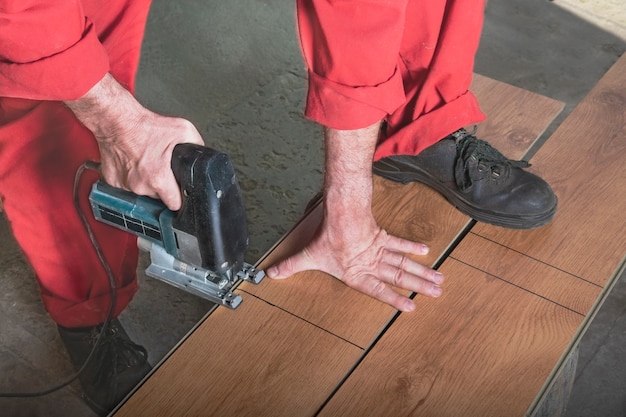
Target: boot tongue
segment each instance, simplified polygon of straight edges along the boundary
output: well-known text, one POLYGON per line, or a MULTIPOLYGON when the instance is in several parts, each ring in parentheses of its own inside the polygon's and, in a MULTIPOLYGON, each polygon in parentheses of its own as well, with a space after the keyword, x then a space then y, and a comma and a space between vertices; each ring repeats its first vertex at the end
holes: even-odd
POLYGON ((467 192, 471 190, 474 182, 487 178, 491 178, 496 179, 502 177, 507 178, 512 167, 522 168, 526 168, 531 165, 524 161, 514 161, 507 158, 485 141, 477 139, 474 135, 462 129, 452 134, 456 142, 457 156, 455 163, 455 176, 456 184, 462 192, 467 192))

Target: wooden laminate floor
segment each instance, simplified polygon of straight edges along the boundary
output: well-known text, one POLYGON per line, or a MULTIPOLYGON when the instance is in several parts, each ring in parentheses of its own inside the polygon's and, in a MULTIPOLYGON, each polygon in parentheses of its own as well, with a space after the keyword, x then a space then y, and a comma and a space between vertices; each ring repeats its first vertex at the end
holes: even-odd
MULTIPOLYGON (((444 296, 436 300, 417 297, 418 310, 405 315, 358 293, 322 273, 308 271, 282 281, 267 280, 258 286, 242 284, 239 289, 245 301, 235 312, 220 308, 207 317, 114 415, 119 416, 308 416, 409 415, 432 416, 521 416, 533 407, 549 384, 556 369, 578 339, 586 321, 601 302, 626 251, 624 244, 626 203, 625 188, 626 173, 620 152, 625 147, 626 58, 621 59, 538 152, 530 169, 544 176, 554 187, 560 202, 560 210, 552 225, 535 231, 512 231, 485 225, 472 226, 471 220, 454 209, 438 195, 420 184, 398 185, 376 177, 374 211, 380 224, 392 233, 429 244, 432 252, 419 261, 439 267, 447 278, 444 296)), ((477 75, 473 88, 490 119, 479 126, 478 136, 491 142, 509 157, 520 158, 560 111, 562 103, 477 75)), ((302 246, 318 225, 322 209, 318 204, 260 263, 265 266, 302 246)))

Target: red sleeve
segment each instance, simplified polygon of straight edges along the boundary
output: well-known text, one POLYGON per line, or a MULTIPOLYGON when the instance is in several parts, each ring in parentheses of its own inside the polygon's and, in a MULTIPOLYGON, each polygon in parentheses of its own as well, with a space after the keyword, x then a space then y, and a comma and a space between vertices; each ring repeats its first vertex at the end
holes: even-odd
POLYGON ((0 97, 13 97, 42 100, 70 100, 80 98, 108 72, 109 68, 108 56, 98 39, 94 26, 84 14, 80 0, 0 0, 0 97))
POLYGON ((297 0, 298 27, 302 53, 308 69, 308 89, 305 112, 305 116, 327 127, 350 130, 369 126, 390 114, 406 101, 402 76, 398 66, 406 13, 407 1, 369 0, 338 1, 326 0, 297 0))

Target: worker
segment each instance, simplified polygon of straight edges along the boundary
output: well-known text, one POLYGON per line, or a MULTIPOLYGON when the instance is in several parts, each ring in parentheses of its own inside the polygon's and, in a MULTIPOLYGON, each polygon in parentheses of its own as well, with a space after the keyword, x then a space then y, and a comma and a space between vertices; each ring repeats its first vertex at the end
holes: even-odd
MULTIPOLYGON (((285 278, 300 270, 313 269, 325 271, 350 286, 406 312, 414 309, 413 301, 389 288, 388 284, 433 297, 441 295, 442 274, 407 257, 427 253, 427 246, 392 236, 378 226, 371 213, 373 160, 377 172, 393 180, 426 180, 443 192, 467 201, 470 215, 523 228, 541 226, 553 213, 556 201, 548 185, 461 128, 485 118, 469 89, 473 60, 481 29, 483 6, 478 0, 440 1, 356 1, 298 0, 298 28, 310 80, 305 115, 325 127, 326 165, 324 191, 325 220, 306 250, 270 267, 267 272, 271 278, 285 278)), ((43 303, 53 320, 76 368, 80 368, 93 348, 94 336, 100 333, 111 302, 108 279, 80 221, 72 199, 74 175, 84 160, 100 160, 102 177, 108 184, 160 199, 173 211, 181 207, 180 192, 169 167, 173 147, 180 142, 204 143, 195 128, 186 120, 161 116, 143 107, 132 94, 150 0, 0 0, 0 193, 9 223, 39 282, 43 303)), ((80 377, 86 401, 98 414, 107 414, 150 369, 146 350, 130 340, 117 318, 104 331, 105 342, 80 377)), ((135 237, 89 219, 90 224, 115 275, 117 300, 113 317, 119 316, 136 292, 137 251, 135 237)), ((86 208, 89 186, 96 180, 97 174, 87 174, 79 184, 80 204, 86 208)))

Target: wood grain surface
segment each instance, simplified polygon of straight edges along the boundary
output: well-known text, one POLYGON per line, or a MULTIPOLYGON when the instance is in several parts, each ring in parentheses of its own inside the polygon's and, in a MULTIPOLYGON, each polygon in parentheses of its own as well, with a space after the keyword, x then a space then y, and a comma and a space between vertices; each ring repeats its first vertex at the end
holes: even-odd
POLYGON ((312 415, 342 379, 345 373, 362 354, 362 350, 255 297, 248 297, 236 312, 221 308, 216 310, 202 326, 188 337, 169 360, 165 361, 115 415, 132 417, 143 416, 283 416, 288 417, 312 415))
MULTIPOLYGON (((418 309, 410 314, 401 314, 346 382, 321 412, 320 416, 378 416, 497 417, 522 416, 540 389, 579 325, 582 316, 576 313, 491 275, 448 257, 440 270, 449 278, 443 296, 438 299, 418 304, 418 309)), ((555 270, 544 279, 553 278, 555 270)))
MULTIPOLYGON (((201 323, 118 410, 116 416, 284 416, 314 415, 349 374, 396 314, 395 310, 349 289, 337 280, 312 270, 281 281, 264 280, 259 286, 243 284, 236 290, 243 295, 243 304, 235 312, 219 308, 201 323)), ((411 384, 414 366, 424 371, 420 393, 430 390, 429 376, 437 380, 443 375, 438 367, 421 366, 451 347, 462 347, 465 356, 477 351, 489 359, 492 351, 477 344, 478 338, 468 326, 489 328, 489 338, 498 346, 523 334, 531 338, 535 326, 521 323, 515 329, 494 327, 479 321, 481 310, 505 317, 521 315, 543 323, 543 317, 562 307, 555 306, 528 292, 522 292, 530 302, 509 313, 503 298, 497 305, 488 306, 489 295, 481 293, 472 283, 492 283, 492 287, 510 294, 523 290, 483 273, 479 278, 471 278, 459 290, 438 300, 418 298, 418 308, 425 314, 411 314, 414 319, 437 317, 432 323, 423 320, 400 332, 414 341, 404 341, 409 352, 413 343, 430 344, 428 356, 420 356, 422 362, 404 361, 403 352, 394 357, 392 351, 382 350, 381 362, 376 367, 385 368, 395 364, 405 369, 405 378, 394 384, 401 393, 402 384, 411 384), (452 323, 455 313, 464 316, 464 325, 452 323), (433 326, 439 327, 438 336, 431 339, 432 332, 433 326), (447 300, 453 300, 448 308, 437 310, 447 300), (465 334, 474 342, 464 347, 465 334)), ((471 221, 426 187, 415 184, 404 186, 376 178, 373 209, 379 223, 393 233, 429 244, 432 251, 422 261, 433 266, 471 221)), ((489 121, 478 126, 478 135, 492 143, 512 158, 520 158, 562 108, 562 103, 477 75, 474 86, 484 111, 490 115, 489 121)), ((264 267, 301 248, 315 230, 321 219, 322 206, 318 205, 259 262, 264 267)), ((355 390, 337 397, 348 403, 367 403, 369 399, 380 398, 378 374, 363 372, 359 366, 357 370, 366 379, 351 386, 355 390)), ((569 330, 575 312, 565 309, 563 328, 554 330, 558 334, 569 330)), ((503 356, 497 362, 500 369, 519 370, 516 362, 503 356)), ((451 379, 473 378, 449 369, 451 379)), ((536 375, 532 381, 539 381, 538 370, 527 370, 527 375, 536 375)), ((467 267, 453 260, 461 275, 467 267)), ((476 364, 475 368, 482 372, 493 373, 476 364)), ((516 355, 524 350, 516 348, 511 354, 516 355)), ((441 359, 457 357, 452 352, 441 359)), ((386 415, 399 415, 391 409, 386 415)), ((449 269, 447 273, 454 274, 457 269, 449 269)), ((410 398, 401 404, 412 403, 410 398)))

